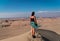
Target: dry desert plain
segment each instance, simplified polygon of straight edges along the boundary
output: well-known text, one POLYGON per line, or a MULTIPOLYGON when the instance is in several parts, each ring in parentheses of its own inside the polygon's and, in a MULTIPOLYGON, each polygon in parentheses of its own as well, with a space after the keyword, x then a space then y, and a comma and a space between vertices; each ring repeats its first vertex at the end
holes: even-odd
MULTIPOLYGON (((28 41, 27 38, 27 37, 30 32, 31 28, 29 19, 17 19, 15 20, 0 20, 0 41, 28 41)), ((60 35, 60 17, 56 18, 38 18, 37 21, 38 25, 40 25, 39 29, 43 29, 53 31, 60 35)))

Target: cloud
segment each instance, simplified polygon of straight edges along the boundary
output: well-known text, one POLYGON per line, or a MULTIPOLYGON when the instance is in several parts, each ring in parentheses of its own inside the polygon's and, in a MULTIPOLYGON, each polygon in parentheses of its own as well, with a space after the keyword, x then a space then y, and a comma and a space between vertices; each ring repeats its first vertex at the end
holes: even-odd
POLYGON ((38 11, 37 13, 44 13, 45 12, 45 13, 50 11, 38 11))
POLYGON ((53 13, 60 12, 60 11, 39 11, 36 13, 53 13))

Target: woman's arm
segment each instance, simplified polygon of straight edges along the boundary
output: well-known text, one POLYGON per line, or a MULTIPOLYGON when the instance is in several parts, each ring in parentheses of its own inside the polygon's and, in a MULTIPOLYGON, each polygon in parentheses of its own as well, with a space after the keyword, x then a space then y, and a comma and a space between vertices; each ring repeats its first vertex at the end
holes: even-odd
POLYGON ((37 23, 36 17, 35 16, 34 18, 36 25, 37 23))

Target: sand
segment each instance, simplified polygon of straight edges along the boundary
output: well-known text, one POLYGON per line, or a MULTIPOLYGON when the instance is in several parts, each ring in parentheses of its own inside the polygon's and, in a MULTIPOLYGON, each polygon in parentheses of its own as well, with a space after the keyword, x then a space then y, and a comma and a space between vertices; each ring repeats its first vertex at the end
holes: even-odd
POLYGON ((11 38, 3 39, 5 40, 0 40, 1 41, 28 41, 27 37, 29 32, 25 33, 21 35, 16 36, 11 38))
MULTIPOLYGON (((31 27, 29 24, 29 20, 24 19, 24 20, 13 21, 10 25, 11 26, 7 27, 0 28, 0 41, 28 41, 28 37, 27 39, 28 35, 31 36, 29 35, 31 27)), ((38 21, 38 24, 42 27, 39 27, 39 29, 43 29, 53 31, 60 35, 60 18, 40 18, 36 21, 38 21)))

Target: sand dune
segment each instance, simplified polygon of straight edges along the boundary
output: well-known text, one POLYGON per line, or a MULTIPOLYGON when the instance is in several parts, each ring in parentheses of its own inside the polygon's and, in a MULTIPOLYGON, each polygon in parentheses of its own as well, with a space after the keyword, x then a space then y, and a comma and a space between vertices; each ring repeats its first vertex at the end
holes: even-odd
MULTIPOLYGON (((24 20, 18 20, 18 21, 15 21, 11 23, 11 25, 9 27, 3 27, 3 28, 0 28, 0 41, 28 41, 29 39, 28 39, 28 36, 30 36, 30 34, 29 34, 30 32, 29 32, 31 28, 31 26, 29 25, 29 20, 26 20, 24 19, 24 20)), ((41 34, 43 34, 43 32, 45 37, 48 37, 49 36, 49 37, 53 35, 55 35, 56 37, 52 37, 55 38, 59 36, 58 41, 60 37, 59 35, 60 35, 60 18, 39 18, 37 21, 38 21, 38 23, 41 27, 39 27, 39 29, 44 29, 43 31, 41 30, 41 34), (51 34, 51 32, 49 32, 49 31, 52 31, 57 33, 56 35, 53 33, 51 34), (45 31, 45 32, 47 32, 48 34, 44 33, 44 30, 49 30, 49 31, 45 31), (46 36, 45 36, 46 35, 46 36), (57 35, 57 36, 56 35, 57 35)), ((40 30, 38 32, 40 32, 40 30)), ((51 38, 48 38, 51 39, 51 38)), ((56 41, 57 41, 57 38, 56 41)), ((30 39, 30 40, 32 40, 30 39)), ((38 40, 36 39, 36 40, 38 40)), ((43 35, 42 35, 43 36, 43 35)), ((41 40, 41 39, 40 39, 41 40)), ((52 40, 51 40, 52 41, 52 40)))
POLYGON ((28 41, 27 38, 27 37, 29 33, 28 31, 27 33, 25 33, 21 35, 16 36, 14 37, 1 40, 0 41, 28 41))
POLYGON ((47 30, 42 29, 38 29, 38 30, 35 31, 39 34, 36 35, 40 35, 40 38, 35 38, 34 40, 31 36, 31 35, 30 31, 21 35, 16 36, 14 37, 1 40, 2 41, 33 41, 31 40, 35 41, 39 40, 37 41, 43 41, 41 40, 46 41, 60 41, 60 35, 55 32, 47 30))

